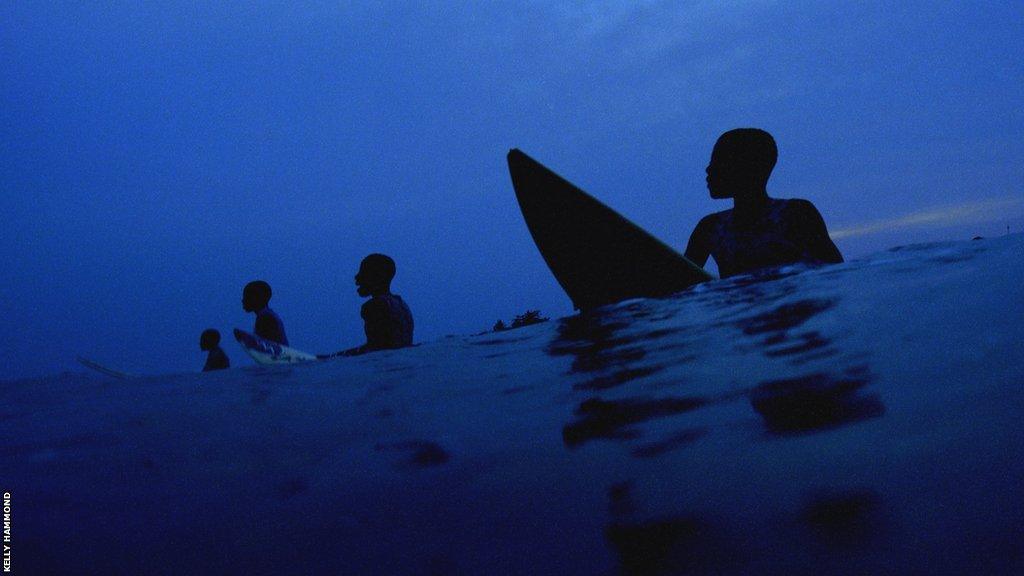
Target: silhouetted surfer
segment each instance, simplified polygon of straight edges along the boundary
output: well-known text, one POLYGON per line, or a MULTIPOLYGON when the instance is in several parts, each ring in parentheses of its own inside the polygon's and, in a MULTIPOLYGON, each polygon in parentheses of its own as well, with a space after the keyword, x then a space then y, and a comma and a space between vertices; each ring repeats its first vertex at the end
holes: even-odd
POLYGON ((396 263, 388 256, 381 254, 372 254, 363 259, 355 279, 358 295, 371 298, 360 309, 367 341, 364 345, 339 353, 345 355, 355 355, 374 351, 406 347, 412 345, 414 323, 410 309, 400 296, 391 293, 390 284, 396 273, 396 263))
POLYGON ((242 302, 244 311, 255 313, 256 317, 254 330, 256 336, 287 346, 288 342, 282 320, 268 305, 272 295, 271 287, 267 282, 260 280, 249 282, 244 288, 242 302))
POLYGON ((208 329, 202 332, 200 340, 200 349, 209 353, 203 369, 204 372, 225 369, 229 368, 230 364, 227 356, 223 350, 219 345, 221 337, 219 331, 212 329, 208 329))
POLYGON ((829 236, 824 221, 812 202, 800 199, 776 199, 768 197, 766 185, 778 157, 776 143, 770 134, 760 129, 744 128, 727 131, 716 142, 707 169, 707 185, 712 199, 734 199, 734 208, 706 216, 698 223, 691 236, 684 255, 699 266, 704 266, 709 256, 714 258, 723 278, 762 268, 800 262, 838 263, 844 260, 829 236))

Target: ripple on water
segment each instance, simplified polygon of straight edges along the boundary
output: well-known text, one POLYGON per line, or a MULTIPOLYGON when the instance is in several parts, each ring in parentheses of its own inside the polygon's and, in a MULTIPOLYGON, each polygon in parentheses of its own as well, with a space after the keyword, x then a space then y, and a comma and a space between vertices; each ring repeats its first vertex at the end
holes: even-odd
POLYGON ((746 335, 756 335, 782 332, 800 326, 813 317, 835 306, 837 299, 805 299, 799 301, 782 305, 770 311, 739 320, 735 323, 746 335))
POLYGON ((852 369, 840 377, 819 373, 793 378, 767 381, 757 386, 749 395, 751 405, 764 421, 769 432, 778 435, 819 431, 833 428, 881 416, 885 411, 884 405, 875 394, 863 394, 861 389, 869 383, 870 379, 865 370, 852 369))
POLYGON ((419 468, 424 468, 442 465, 450 461, 451 456, 442 446, 435 442, 422 440, 412 440, 408 441, 383 444, 377 444, 374 449, 379 452, 384 451, 394 451, 404 453, 407 457, 404 464, 419 468))
POLYGON ((633 380, 651 375, 659 372, 664 368, 656 366, 646 366, 648 367, 630 368, 616 371, 609 375, 597 377, 582 383, 574 384, 573 390, 585 390, 596 391, 614 388, 633 380))
POLYGON ((617 554, 622 574, 635 575, 678 574, 701 574, 714 573, 737 568, 741 558, 716 526, 695 515, 673 515, 640 522, 614 521, 606 528, 605 537, 617 554))
POLYGON ((652 458, 660 456, 672 451, 692 444, 707 434, 708 430, 705 428, 689 428, 675 433, 664 439, 639 446, 633 449, 631 453, 634 457, 641 458, 652 458))
POLYGON ((689 397, 669 397, 657 399, 642 399, 636 398, 608 401, 597 398, 591 398, 581 403, 574 413, 582 418, 563 427, 563 441, 568 448, 575 448, 595 439, 628 439, 640 437, 640 432, 629 427, 653 419, 662 418, 690 411, 705 405, 707 401, 703 398, 689 397))
POLYGON ((770 311, 741 319, 734 323, 745 335, 758 338, 755 348, 760 348, 762 353, 769 358, 787 358, 791 364, 799 365, 809 360, 829 357, 838 354, 838 350, 832 346, 833 340, 816 330, 794 331, 812 318, 834 307, 837 303, 837 299, 806 299, 782 305, 770 311))
POLYGON ((882 500, 877 493, 869 489, 856 489, 843 492, 833 491, 812 496, 805 504, 801 514, 801 520, 822 543, 832 548, 862 548, 870 544, 873 540, 884 528, 881 511, 882 500))

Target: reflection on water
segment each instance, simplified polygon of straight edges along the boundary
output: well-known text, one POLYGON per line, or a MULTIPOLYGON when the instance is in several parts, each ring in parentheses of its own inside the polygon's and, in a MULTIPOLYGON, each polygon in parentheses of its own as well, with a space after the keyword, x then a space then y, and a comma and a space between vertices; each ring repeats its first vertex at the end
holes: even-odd
POLYGON ((622 573, 629 575, 677 574, 699 573, 719 565, 723 556, 720 544, 714 541, 709 526, 699 518, 683 516, 652 520, 638 523, 614 522, 608 526, 605 532, 606 538, 618 555, 622 573))
POLYGON ((573 386, 573 390, 590 390, 594 391, 603 390, 616 387, 635 379, 645 377, 656 373, 662 370, 662 367, 652 366, 636 368, 628 368, 616 371, 607 376, 601 376, 573 386))
POLYGON ((809 499, 802 512, 801 519, 817 538, 828 547, 848 549, 865 547, 875 538, 884 527, 881 512, 881 499, 877 493, 869 489, 858 489, 845 492, 833 492, 817 495, 809 499))
POLYGON ((799 377, 768 381, 757 386, 750 394, 750 402, 755 411, 763 418, 769 432, 776 434, 787 434, 823 430, 880 416, 886 411, 876 394, 862 394, 861 389, 869 383, 870 379, 865 369, 853 369, 838 377, 823 373, 817 373, 799 377))
POLYGON ((624 346, 633 342, 615 335, 630 324, 622 320, 613 320, 604 314, 598 312, 582 314, 561 320, 558 330, 558 337, 547 349, 548 354, 555 356, 570 355, 574 357, 572 368, 573 373, 598 371, 611 367, 619 367, 627 363, 642 359, 646 353, 642 348, 635 346, 624 346))
POLYGON ((772 547, 782 543, 791 550, 824 548, 838 559, 847 554, 870 550, 886 532, 887 525, 882 498, 872 489, 833 490, 812 495, 803 504, 785 511, 769 537, 773 542, 762 548, 752 533, 743 534, 744 526, 724 527, 701 515, 690 513, 661 514, 641 520, 643 506, 635 500, 632 482, 618 482, 608 489, 610 520, 605 530, 605 538, 618 557, 620 573, 630 575, 745 573, 793 573, 801 564, 786 563, 777 566, 779 558, 771 558, 772 547), (795 531, 790 529, 794 524, 802 529, 795 531))
MULTIPOLYGON (((803 355, 813 351, 820 351, 814 355, 814 358, 820 358, 834 355, 838 352, 834 349, 824 350, 825 347, 829 345, 831 341, 822 337, 818 331, 813 331, 794 335, 795 343, 788 343, 784 346, 779 346, 765 351, 765 355, 772 357, 803 355)), ((782 340, 775 344, 781 344, 786 341, 782 340)))
POLYGON ((675 433, 662 440, 649 443, 634 448, 631 453, 634 457, 641 458, 650 458, 657 457, 682 447, 690 445, 707 434, 707 428, 689 428, 675 433))
POLYGON ((277 496, 282 499, 286 499, 294 497, 307 491, 308 489, 308 483, 306 479, 302 477, 294 477, 276 484, 275 489, 277 496))
POLYGON ((782 305, 770 311, 752 316, 736 322, 737 326, 747 335, 778 334, 801 325, 811 318, 835 306, 836 300, 814 299, 807 299, 782 305))
POLYGON ((608 489, 609 513, 612 518, 605 531, 605 538, 618 556, 620 573, 628 575, 715 573, 727 568, 735 568, 740 555, 723 535, 720 529, 699 516, 691 514, 665 515, 642 520, 634 519, 640 513, 633 497, 633 487, 631 482, 618 482, 608 489))
POLYGON ((766 356, 772 358, 787 358, 792 365, 800 365, 812 360, 836 355, 839 351, 831 346, 832 340, 816 330, 796 331, 810 319, 835 307, 837 299, 805 299, 781 305, 769 311, 740 319, 734 323, 744 335, 755 339, 753 349, 759 350, 766 356))
MULTIPOLYGON (((788 279, 803 271, 775 271, 759 276, 740 277, 705 291, 678 296, 680 304, 690 297, 701 299, 730 318, 704 330, 673 322, 672 307, 664 302, 642 301, 567 318, 560 322, 556 339, 545 349, 549 355, 573 357, 569 375, 586 374, 586 380, 572 384, 573 391, 617 393, 615 400, 590 396, 579 401, 572 420, 562 428, 562 441, 569 448, 576 448, 592 440, 635 440, 643 435, 637 424, 689 412, 712 403, 726 403, 745 398, 763 420, 769 433, 779 435, 820 431, 880 416, 886 411, 877 395, 862 392, 872 378, 863 366, 842 370, 842 361, 849 362, 849 354, 836 363, 835 372, 829 366, 801 376, 771 379, 756 383, 739 383, 743 388, 725 389, 711 396, 673 396, 662 398, 628 394, 629 384, 675 368, 669 381, 676 387, 684 385, 685 372, 680 366, 703 363, 700 354, 758 354, 771 361, 785 361, 778 366, 781 374, 789 373, 787 366, 798 366, 841 353, 828 334, 806 327, 809 321, 836 308, 839 298, 821 296, 778 302, 798 289, 798 282, 788 279), (696 338, 721 337, 738 329, 738 338, 725 341, 729 349, 705 346, 696 338), (651 321, 652 309, 660 313, 669 326, 651 321)), ((704 429, 685 428, 658 440, 633 446, 631 453, 636 458, 653 458, 700 440, 704 429)))
POLYGON ((404 453, 406 458, 403 464, 417 468, 424 468, 446 464, 451 458, 450 454, 436 442, 421 440, 412 440, 408 441, 382 444, 375 444, 375 450, 379 452, 384 451, 391 451, 404 453))
POLYGON ((639 431, 630 428, 631 425, 654 419, 687 412, 704 405, 707 401, 701 398, 672 397, 656 399, 631 399, 607 401, 595 398, 582 402, 574 413, 582 418, 563 427, 563 440, 566 446, 574 448, 594 439, 626 439, 640 437, 639 431))
MULTIPOLYGON (((739 278, 704 291, 679 296, 677 302, 644 301, 564 319, 546 353, 571 358, 572 394, 580 394, 571 418, 562 428, 562 443, 572 451, 594 440, 625 442, 630 457, 654 463, 663 458, 668 462, 712 434, 704 419, 698 426, 692 414, 711 405, 750 406, 762 421, 769 437, 814 434, 880 417, 886 412, 879 396, 868 391, 875 377, 852 350, 842 350, 828 324, 815 320, 834 312, 841 300, 830 294, 793 298, 799 287, 798 271, 757 278, 739 278), (727 373, 730 357, 745 365, 756 356, 767 379, 744 382, 727 373), (683 390, 691 382, 701 384, 700 391, 652 398, 651 391, 670 384, 675 391, 683 390), (725 362, 720 376, 699 372, 710 361, 708 354, 721 354, 725 362), (700 307, 698 317, 715 319, 702 327, 681 315, 694 313, 692 306, 700 307), (659 436, 645 438, 645 424, 658 420, 659 436), (794 376, 793 370, 805 365, 816 366, 794 376)), ((668 510, 664 501, 637 506, 631 481, 614 483, 608 491, 610 517, 604 534, 623 574, 696 574, 737 571, 757 565, 757 548, 745 549, 719 525, 692 510, 668 510)), ((853 491, 819 494, 787 512, 789 528, 780 528, 781 539, 796 538, 791 545, 846 550, 869 547, 881 529, 880 499, 873 491, 853 491)), ((745 426, 749 420, 738 419, 722 426, 745 426)))
POLYGON ((696 356, 685 353, 673 353, 668 361, 655 361, 648 359, 649 352, 665 352, 687 347, 688 343, 683 334, 689 329, 677 326, 643 329, 650 324, 648 320, 638 321, 637 317, 649 315, 645 307, 650 307, 650 301, 620 309, 593 312, 565 319, 560 323, 557 337, 545 351, 552 356, 573 356, 570 374, 588 374, 591 378, 572 387, 579 391, 598 391, 617 388, 627 383, 659 373, 668 366, 694 360, 696 356))

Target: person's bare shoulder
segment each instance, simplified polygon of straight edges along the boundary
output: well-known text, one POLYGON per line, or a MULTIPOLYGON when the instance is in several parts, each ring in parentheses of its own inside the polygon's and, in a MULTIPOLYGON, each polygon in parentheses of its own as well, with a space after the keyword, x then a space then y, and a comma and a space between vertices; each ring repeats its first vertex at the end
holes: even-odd
POLYGON ((838 263, 843 261, 843 257, 829 236, 827 227, 821 214, 812 202, 802 199, 792 199, 787 206, 787 217, 791 234, 798 238, 802 238, 811 254, 821 262, 838 263))
POLYGON ((800 219, 806 218, 821 219, 821 216, 815 205, 811 201, 801 198, 788 199, 786 208, 790 216, 800 219))
POLYGON ((709 233, 718 225, 721 219, 731 212, 731 209, 709 214, 703 217, 698 223, 696 229, 709 233))

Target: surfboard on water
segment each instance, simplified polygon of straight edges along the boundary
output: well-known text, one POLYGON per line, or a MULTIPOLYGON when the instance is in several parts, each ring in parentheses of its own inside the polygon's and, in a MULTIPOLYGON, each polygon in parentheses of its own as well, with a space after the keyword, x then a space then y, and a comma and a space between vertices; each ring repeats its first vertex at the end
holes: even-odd
POLYGON ((302 363, 319 360, 316 356, 302 351, 267 340, 245 331, 235 328, 234 335, 245 351, 253 360, 260 364, 272 365, 302 363))
POLYGON ((578 310, 586 310, 632 298, 667 296, 698 283, 713 279, 707 272, 621 215, 572 184, 518 149, 512 149, 507 156, 512 181, 520 207, 533 239, 551 271, 578 310))
POLYGON ((135 375, 111 369, 104 366, 90 359, 79 356, 77 360, 80 364, 105 375, 119 379, 128 379, 136 377, 135 375))

